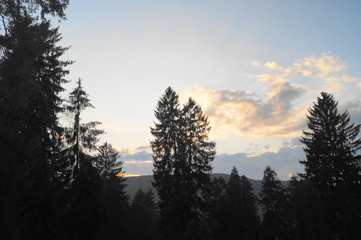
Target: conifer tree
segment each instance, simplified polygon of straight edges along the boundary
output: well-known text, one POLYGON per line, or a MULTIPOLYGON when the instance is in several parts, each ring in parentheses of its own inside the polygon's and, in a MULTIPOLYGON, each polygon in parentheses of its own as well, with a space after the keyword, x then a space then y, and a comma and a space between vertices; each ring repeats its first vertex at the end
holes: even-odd
POLYGON ((82 80, 80 79, 76 82, 77 86, 69 95, 68 104, 65 109, 73 116, 73 128, 66 128, 67 134, 67 141, 73 172, 74 179, 79 172, 82 159, 91 151, 96 150, 96 144, 99 140, 99 136, 105 132, 95 128, 102 123, 95 121, 85 123, 81 123, 81 113, 86 109, 90 107, 93 108, 95 107, 91 104, 87 94, 82 85, 82 80))
POLYGON ((192 99, 180 110, 178 96, 170 86, 158 103, 155 115, 158 121, 151 130, 154 140, 150 143, 153 150, 154 166, 154 185, 157 189, 160 200, 159 207, 160 207, 163 232, 166 237, 176 239, 181 239, 186 238, 185 234, 196 237, 201 226, 205 212, 206 197, 209 191, 210 183, 209 174, 212 168, 210 164, 214 157, 215 153, 214 148, 216 143, 208 141, 208 136, 210 129, 209 124, 200 107, 192 99))
POLYGON ((122 167, 123 162, 119 160, 120 156, 117 150, 112 147, 112 145, 107 142, 97 148, 98 152, 95 158, 94 165, 101 177, 103 186, 102 191, 100 221, 99 231, 102 238, 109 239, 122 239, 125 235, 126 221, 125 216, 128 205, 128 197, 124 189, 126 186, 124 182, 126 180, 123 176, 124 173, 122 167))
POLYGON ((338 234, 340 239, 355 239, 361 237, 361 232, 358 227, 361 222, 361 205, 359 200, 361 185, 361 157, 359 151, 361 148, 361 140, 359 136, 361 125, 355 125, 350 123, 350 117, 348 112, 339 113, 337 107, 338 104, 332 95, 327 93, 322 92, 317 101, 309 111, 307 118, 307 125, 309 130, 303 132, 303 136, 300 141, 305 145, 304 150, 306 154, 306 159, 299 162, 305 166, 305 173, 302 177, 312 182, 321 195, 322 199, 328 204, 330 214, 328 219, 331 230, 338 234))
POLYGON ((96 157, 90 153, 97 149, 96 143, 99 141, 99 135, 104 132, 95 128, 100 122, 81 123, 81 116, 82 112, 89 107, 93 107, 84 88, 83 89, 81 78, 76 82, 77 86, 69 95, 68 104, 66 107, 67 111, 73 116, 73 127, 66 129, 67 154, 70 161, 70 167, 72 170, 71 195, 69 212, 67 217, 68 229, 68 237, 72 239, 81 239, 85 238, 96 239, 100 237, 101 231, 97 230, 101 224, 101 204, 103 189, 103 180, 99 173, 98 169, 94 167, 96 157))
POLYGON ((211 180, 211 190, 208 198, 210 211, 208 223, 209 227, 212 232, 213 238, 218 240, 224 239, 225 233, 225 229, 227 226, 227 215, 226 190, 227 184, 226 180, 222 177, 216 177, 211 180))
MULTIPOLYGON (((0 232, 9 238, 52 238, 55 233, 56 211, 54 207, 54 179, 57 175, 52 170, 52 166, 58 159, 59 150, 57 144, 61 130, 58 121, 57 114, 62 110, 61 105, 62 100, 58 94, 64 90, 62 84, 66 82, 64 76, 69 72, 64 68, 71 63, 60 59, 66 49, 57 45, 61 38, 57 28, 52 28, 50 22, 44 19, 38 20, 36 16, 36 11, 25 11, 27 9, 35 6, 42 10, 45 6, 38 6, 38 2, 31 5, 29 1, 2 1, 0 5, 1 23, 0 44, 0 140, 0 181, 2 185, 0 192, 0 214, 2 218, 0 226, 0 232)), ((47 12, 56 15, 55 10, 49 8, 47 12)))
POLYGON ((285 218, 286 214, 284 210, 285 208, 285 199, 284 190, 281 184, 281 182, 277 177, 276 172, 268 166, 265 168, 262 182, 262 186, 260 194, 260 203, 262 207, 263 211, 263 219, 262 223, 263 231, 262 233, 263 235, 262 239, 288 239, 288 232, 287 225, 285 222, 285 218))
POLYGON ((327 216, 327 206, 320 196, 313 184, 307 180, 301 180, 299 176, 293 176, 290 181, 287 189, 288 205, 289 212, 287 212, 289 229, 290 229, 290 239, 300 240, 307 239, 336 239, 336 236, 328 229, 327 216))
POLYGON ((240 177, 236 168, 234 167, 232 170, 230 177, 227 183, 226 192, 226 205, 228 206, 225 212, 226 217, 225 228, 223 235, 224 239, 257 239, 258 216, 257 215, 257 199, 253 192, 253 189, 250 182, 248 180, 244 175, 240 177))

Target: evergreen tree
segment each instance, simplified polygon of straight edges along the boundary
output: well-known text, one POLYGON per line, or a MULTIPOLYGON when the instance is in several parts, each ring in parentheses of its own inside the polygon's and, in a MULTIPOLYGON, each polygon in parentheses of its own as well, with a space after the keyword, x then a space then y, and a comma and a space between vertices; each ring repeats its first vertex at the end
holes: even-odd
POLYGON ((152 189, 151 188, 146 192, 143 191, 142 188, 139 188, 134 197, 133 204, 136 204, 141 205, 149 209, 156 209, 156 206, 154 193, 152 189))
POLYGON ((286 219, 285 204, 285 199, 284 190, 281 184, 281 182, 277 177, 276 172, 268 166, 265 168, 262 182, 262 186, 260 194, 260 203, 262 207, 263 211, 263 219, 262 223, 263 231, 262 233, 263 235, 262 239, 289 239, 286 219))
POLYGON ((355 239, 361 237, 361 232, 358 227, 361 223, 361 208, 359 197, 361 194, 361 172, 360 163, 361 157, 358 151, 361 149, 361 140, 359 136, 361 125, 355 125, 350 123, 350 117, 347 111, 341 114, 338 112, 337 103, 332 95, 327 93, 322 92, 317 101, 309 111, 307 124, 309 131, 303 131, 303 135, 301 142, 305 145, 304 150, 306 154, 306 159, 299 162, 305 166, 305 173, 302 177, 312 182, 321 195, 322 199, 328 204, 330 214, 328 219, 331 229, 338 235, 340 239, 355 239))
POLYGON ((87 94, 82 85, 82 80, 80 79, 76 82, 77 86, 69 95, 68 104, 66 108, 69 113, 73 115, 73 127, 67 129, 67 143, 69 147, 69 157, 71 161, 73 172, 73 176, 75 179, 81 167, 82 156, 86 156, 90 151, 96 150, 96 144, 99 140, 99 136, 105 132, 95 128, 102 123, 95 121, 85 123, 81 123, 81 113, 86 109, 90 107, 93 108, 95 107, 91 104, 87 94))
POLYGON ((214 239, 220 239, 218 240, 224 239, 227 219, 226 213, 227 209, 226 196, 226 190, 227 184, 226 180, 222 177, 216 177, 211 180, 211 190, 208 198, 209 202, 210 214, 208 222, 209 228, 211 229, 212 233, 214 239))
MULTIPOLYGON (((2 18, 2 32, 0 36, 0 131, 0 180, 1 184, 0 195, 0 214, 2 218, 0 226, 0 232, 8 238, 17 239, 35 238, 40 239, 53 237, 55 233, 56 212, 54 208, 54 179, 55 175, 51 167, 58 158, 58 143, 60 129, 57 114, 62 110, 61 105, 62 100, 58 94, 64 90, 62 84, 67 81, 63 77, 69 72, 64 68, 71 62, 61 61, 60 58, 67 49, 57 45, 61 38, 57 28, 52 28, 48 20, 36 21, 35 12, 25 11, 25 7, 31 7, 29 1, 1 1, 0 6, 0 11, 2 18)), ((55 13, 50 8, 48 13, 55 13)))
POLYGON ((77 82, 77 86, 69 95, 68 104, 66 107, 69 113, 73 115, 73 127, 66 129, 67 154, 70 161, 72 172, 71 192, 70 207, 67 219, 68 227, 68 239, 97 239, 101 236, 99 230, 101 215, 100 213, 103 189, 103 182, 98 170, 94 166, 96 157, 90 154, 92 151, 97 149, 96 143, 98 142, 99 136, 104 131, 96 129, 100 122, 81 123, 81 114, 87 107, 93 107, 84 88, 83 89, 81 78, 77 82))
POLYGON ((208 141, 208 136, 210 129, 207 118, 203 114, 200 107, 191 98, 188 102, 181 110, 179 106, 178 95, 169 87, 158 103, 155 115, 158 121, 151 130, 154 140, 150 143, 153 150, 154 166, 154 185, 158 192, 160 199, 161 222, 162 231, 166 237, 176 239, 182 239, 190 237, 196 237, 204 220, 206 196, 209 192, 210 182, 209 174, 211 170, 210 162, 213 160, 215 153, 214 148, 216 143, 208 141))
POLYGON ((125 236, 125 227, 126 221, 125 217, 126 209, 128 206, 128 197, 124 189, 126 185, 124 183, 126 179, 122 176, 123 174, 122 166, 123 162, 119 160, 120 154, 112 146, 106 142, 98 148, 98 153, 95 159, 95 167, 99 173, 103 183, 101 205, 101 223, 100 234, 102 238, 111 239, 123 239, 125 236))
POLYGON ((331 233, 328 229, 327 218, 327 205, 321 198, 319 194, 311 182, 307 180, 302 180, 297 176, 293 176, 290 181, 287 191, 289 209, 288 214, 288 223, 291 234, 290 235, 290 239, 301 240, 336 239, 336 236, 331 233))
POLYGON ((129 215, 127 219, 128 231, 128 235, 131 236, 131 239, 138 240, 142 240, 159 239, 158 229, 159 215, 156 209, 156 204, 154 198, 154 193, 152 189, 149 189, 146 193, 140 188, 136 193, 133 201, 130 207, 129 211, 129 215))
POLYGON ((234 167, 232 170, 230 177, 227 183, 226 192, 226 215, 225 230, 223 234, 224 239, 257 239, 257 228, 258 224, 257 207, 257 199, 253 192, 253 188, 248 180, 244 175, 240 177, 236 168, 234 167))

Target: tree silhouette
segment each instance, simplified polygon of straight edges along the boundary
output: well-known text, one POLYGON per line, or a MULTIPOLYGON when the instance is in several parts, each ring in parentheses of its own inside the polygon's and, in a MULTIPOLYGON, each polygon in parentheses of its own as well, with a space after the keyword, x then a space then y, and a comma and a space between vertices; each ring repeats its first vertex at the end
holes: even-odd
POLYGON ((210 129, 209 124, 200 107, 191 99, 180 110, 178 97, 177 93, 169 87, 158 103, 155 115, 158 121, 151 130, 154 140, 150 143, 153 150, 154 166, 154 185, 158 192, 160 199, 159 207, 161 214, 161 225, 163 233, 166 237, 176 239, 181 239, 189 237, 196 237, 199 232, 204 217, 206 202, 206 196, 209 192, 210 182, 209 174, 212 170, 210 163, 213 159, 215 154, 214 148, 216 144, 207 140, 210 129))
POLYGON ((125 181, 126 179, 122 176, 123 172, 122 167, 123 162, 119 160, 120 154, 112 146, 106 142, 98 148, 98 153, 95 158, 94 165, 102 180, 103 185, 102 189, 101 208, 99 234, 102 238, 111 239, 119 239, 125 236, 126 229, 124 225, 126 224, 125 216, 128 205, 128 197, 124 189, 126 186, 125 181))
MULTIPOLYGON (((3 32, 0 37, 0 142, 0 167, 1 171, 0 178, 2 185, 0 192, 1 200, 0 214, 3 219, 0 232, 7 237, 50 238, 54 235, 56 219, 54 205, 54 174, 52 167, 57 160, 59 151, 57 144, 61 130, 57 114, 62 110, 61 106, 62 100, 59 95, 63 90, 62 84, 66 82, 64 76, 69 72, 64 68, 71 63, 60 59, 66 49, 57 45, 61 38, 57 28, 52 28, 49 21, 44 20, 38 21, 29 12, 15 11, 20 1, 4 1, 0 2, 3 25, 3 32)), ((25 6, 29 2, 21 1, 25 6)))
POLYGON ((233 167, 230 177, 227 183, 226 192, 226 200, 225 219, 223 237, 225 239, 257 239, 258 218, 257 213, 257 199, 253 192, 253 188, 248 180, 245 176, 240 177, 236 168, 233 167))
POLYGON ((284 190, 281 184, 281 182, 277 177, 276 172, 268 166, 267 166, 264 172, 262 183, 262 188, 260 194, 260 203, 262 207, 263 211, 263 217, 262 226, 263 230, 262 235, 262 239, 288 239, 287 225, 285 221, 286 213, 284 212, 285 200, 284 190))
POLYGON ((94 107, 91 104, 87 94, 82 85, 81 78, 77 82, 77 86, 69 95, 68 104, 66 107, 67 111, 73 116, 73 128, 66 128, 66 133, 67 149, 72 171, 72 180, 70 188, 71 194, 70 207, 68 217, 68 238, 73 239, 81 239, 86 238, 95 239, 99 238, 100 231, 98 231, 100 223, 101 214, 100 213, 101 200, 103 189, 103 182, 98 170, 94 166, 96 157, 90 154, 90 152, 97 149, 96 143, 99 141, 99 135, 104 132, 95 128, 100 122, 81 123, 81 113, 89 107, 94 107))
POLYGON ((347 111, 342 114, 338 112, 337 103, 332 95, 327 93, 322 92, 317 101, 309 111, 307 125, 309 130, 303 132, 303 136, 300 141, 305 145, 304 150, 306 154, 306 159, 299 162, 305 166, 305 173, 302 177, 312 182, 321 195, 322 199, 328 203, 330 216, 328 218, 332 231, 338 234, 340 239, 355 239, 361 237, 361 232, 357 226, 360 226, 361 207, 359 199, 361 184, 361 172, 360 163, 361 157, 358 152, 361 148, 361 140, 359 136, 361 125, 350 124, 350 117, 347 111))
POLYGON ((90 101, 86 92, 83 88, 81 78, 76 82, 77 86, 69 95, 68 104, 66 107, 67 111, 74 116, 73 123, 73 128, 66 128, 67 134, 67 142, 69 150, 73 172, 73 176, 75 179, 77 175, 81 166, 82 157, 86 156, 89 151, 96 150, 96 144, 99 140, 99 136, 105 132, 95 128, 102 123, 95 121, 85 123, 81 123, 81 113, 86 109, 90 107, 94 108, 90 101))

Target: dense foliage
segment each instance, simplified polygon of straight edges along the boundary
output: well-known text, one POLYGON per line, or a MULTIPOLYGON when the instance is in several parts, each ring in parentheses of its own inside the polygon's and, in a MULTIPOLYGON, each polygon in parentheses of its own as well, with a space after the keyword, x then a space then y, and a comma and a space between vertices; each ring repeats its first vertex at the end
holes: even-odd
POLYGON ((202 233, 202 227, 204 224, 207 213, 206 202, 210 186, 210 179, 209 174, 212 169, 210 164, 214 157, 215 153, 215 143, 208 140, 208 136, 210 129, 209 124, 200 107, 193 99, 189 99, 187 103, 181 109, 178 100, 178 95, 169 87, 158 103, 155 115, 158 121, 155 123, 155 127, 151 129, 154 139, 151 144, 154 154, 154 185, 158 192, 160 199, 159 205, 161 217, 161 227, 163 235, 166 239, 191 239, 198 238, 202 233))

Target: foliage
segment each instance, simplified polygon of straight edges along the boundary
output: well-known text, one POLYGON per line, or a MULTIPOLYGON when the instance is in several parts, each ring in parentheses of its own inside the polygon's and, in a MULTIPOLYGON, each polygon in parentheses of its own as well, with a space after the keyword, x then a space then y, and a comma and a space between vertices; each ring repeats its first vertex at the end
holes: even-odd
POLYGON ((305 173, 302 177, 312 182, 321 196, 322 200, 327 203, 329 215, 328 222, 332 231, 339 236, 340 239, 357 238, 361 237, 361 231, 357 228, 361 222, 361 207, 359 199, 361 192, 361 170, 359 150, 361 149, 361 140, 359 136, 361 125, 355 125, 350 123, 350 117, 347 111, 341 114, 338 112, 337 103, 332 95, 327 93, 322 92, 316 103, 309 111, 307 118, 308 131, 303 131, 303 135, 301 142, 305 145, 304 150, 306 154, 306 159, 299 162, 305 166, 305 173))
POLYGON ((154 166, 154 185, 158 192, 160 199, 159 207, 161 214, 161 226, 166 237, 176 239, 183 239, 186 234, 193 238, 196 237, 206 212, 206 208, 205 204, 210 184, 209 174, 212 170, 210 163, 213 159, 215 154, 215 143, 208 141, 208 136, 210 129, 208 121, 201 110, 200 106, 196 104, 194 100, 190 99, 181 110, 177 93, 169 87, 158 103, 155 115, 158 121, 151 130, 154 140, 150 143, 153 150, 154 166))
POLYGON ((233 167, 230 177, 227 183, 226 190, 226 204, 227 208, 225 210, 225 221, 223 224, 224 231, 223 235, 224 239, 257 239, 257 231, 259 220, 257 214, 257 197, 254 195, 252 186, 248 180, 245 176, 239 176, 237 169, 233 167))
POLYGON ((262 188, 260 194, 260 203, 262 207, 263 211, 262 232, 262 239, 289 239, 287 226, 287 214, 285 210, 285 201, 286 201, 283 188, 280 181, 277 177, 276 172, 268 166, 267 166, 264 172, 262 183, 262 188))

